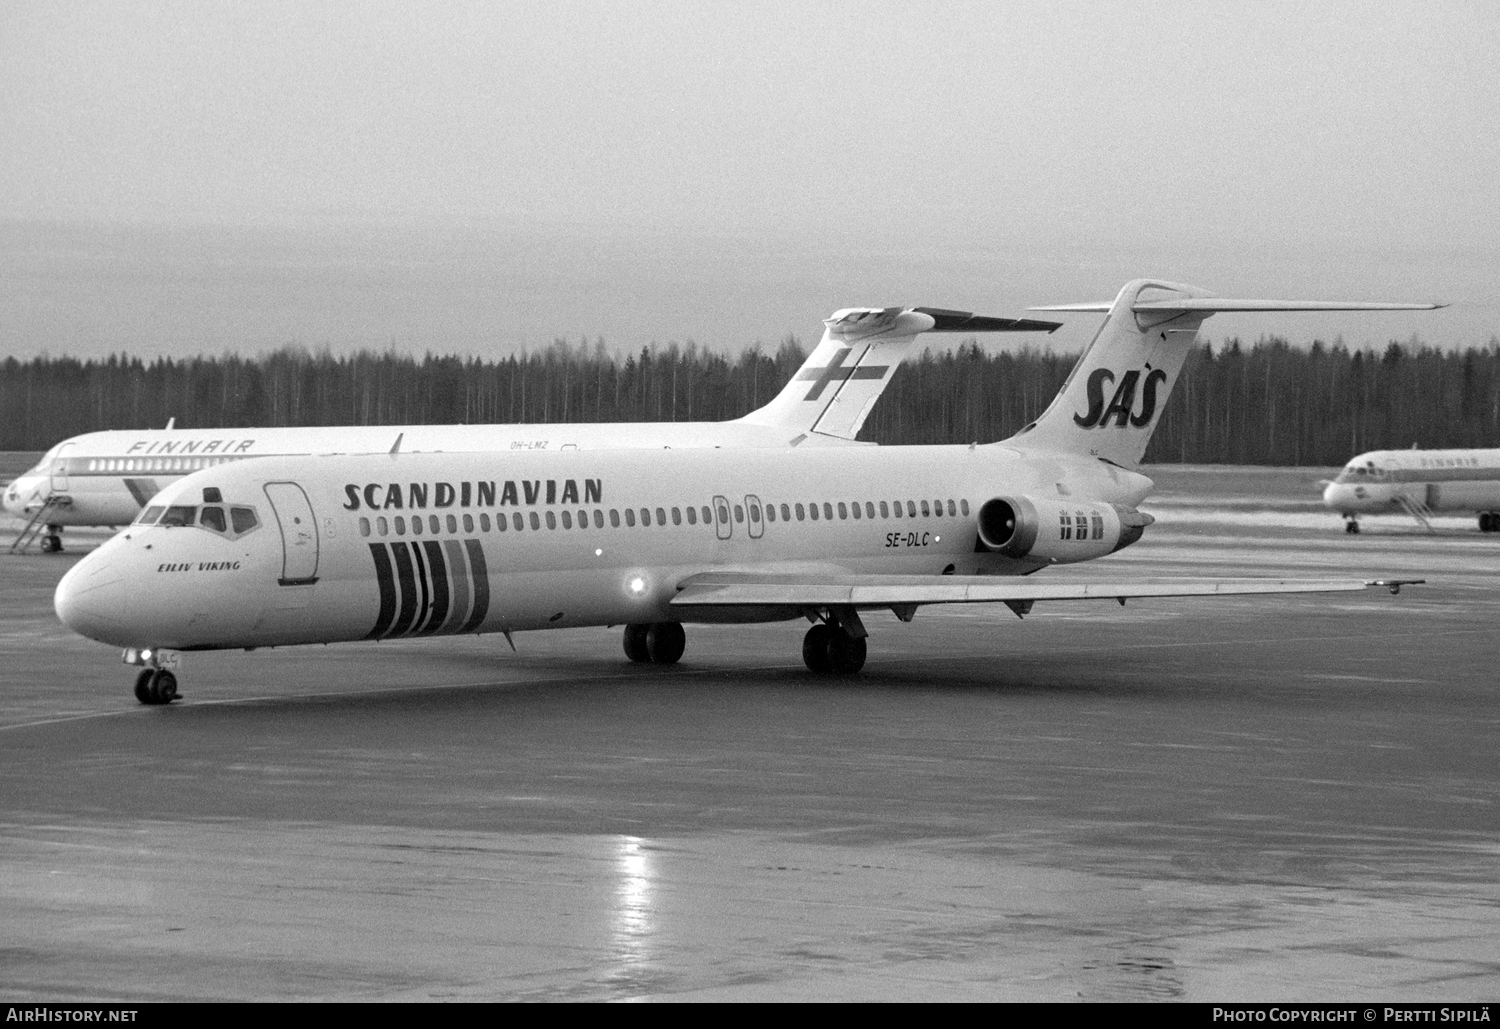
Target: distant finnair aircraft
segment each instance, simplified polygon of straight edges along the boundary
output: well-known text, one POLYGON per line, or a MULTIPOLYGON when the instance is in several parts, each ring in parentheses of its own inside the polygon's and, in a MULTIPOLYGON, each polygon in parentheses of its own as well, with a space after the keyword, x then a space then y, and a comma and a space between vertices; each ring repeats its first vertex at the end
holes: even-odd
POLYGON ((1500 449, 1408 450, 1371 451, 1357 456, 1326 486, 1323 496, 1324 506, 1344 516, 1346 532, 1358 534, 1360 514, 1408 513, 1430 531, 1429 518, 1435 514, 1477 514, 1480 532, 1500 532, 1500 449))
POLYGON ((196 472, 163 489, 132 526, 77 562, 56 587, 55 608, 64 624, 91 638, 126 648, 126 663, 143 665, 134 688, 141 703, 164 704, 176 698, 178 651, 622 624, 628 659, 670 665, 685 653, 685 622, 750 623, 808 618, 802 658, 814 673, 853 673, 867 658, 865 619, 884 610, 907 622, 923 604, 1000 602, 1022 616, 1039 600, 1351 591, 1403 581, 1247 580, 1048 584, 1030 575, 1051 565, 1096 559, 1138 541, 1152 519, 1137 508, 1154 486, 1137 466, 1201 321, 1216 311, 1417 308, 1428 306, 1224 300, 1189 286, 1141 280, 1126 285, 1112 304, 1042 309, 1108 311, 1104 324, 1046 413, 1007 441, 981 446, 549 451, 264 458, 196 472))
POLYGON ((920 333, 1054 332, 1057 322, 989 317, 933 308, 852 308, 840 310, 825 322, 824 336, 802 367, 769 404, 739 419, 723 422, 397 426, 101 431, 73 437, 53 447, 35 467, 12 482, 0 500, 5 510, 28 520, 28 526, 10 549, 22 548, 42 528, 41 549, 46 552, 60 551, 63 526, 127 525, 162 488, 194 471, 252 457, 332 453, 381 453, 392 451, 497 452, 607 448, 784 447, 852 444, 873 406, 920 333))

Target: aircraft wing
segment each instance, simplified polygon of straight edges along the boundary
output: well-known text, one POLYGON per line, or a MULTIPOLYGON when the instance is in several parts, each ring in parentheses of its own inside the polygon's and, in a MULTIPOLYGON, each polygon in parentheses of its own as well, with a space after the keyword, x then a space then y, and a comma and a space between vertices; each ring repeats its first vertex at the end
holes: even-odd
POLYGON ((1293 579, 1246 578, 1213 580, 1200 578, 1144 580, 1131 583, 1047 583, 1016 576, 817 575, 704 572, 683 579, 671 606, 678 609, 733 607, 824 607, 839 606, 911 608, 927 604, 1000 602, 1027 607, 1038 600, 1126 599, 1153 597, 1208 597, 1262 594, 1356 592, 1379 586, 1398 592, 1400 587, 1420 580, 1293 579))

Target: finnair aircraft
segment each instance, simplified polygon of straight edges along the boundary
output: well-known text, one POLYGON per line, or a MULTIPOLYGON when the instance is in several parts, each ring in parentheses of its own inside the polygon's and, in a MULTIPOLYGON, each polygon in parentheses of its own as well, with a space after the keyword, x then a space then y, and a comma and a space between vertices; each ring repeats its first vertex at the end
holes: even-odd
POLYGON ((872 408, 920 333, 1054 332, 1059 322, 996 318, 931 308, 842 309, 825 321, 825 335, 799 371, 770 403, 739 419, 723 422, 477 425, 102 431, 73 437, 53 447, 35 467, 12 482, 0 500, 5 510, 47 530, 41 540, 44 552, 60 551, 63 526, 128 525, 162 488, 193 472, 253 457, 336 453, 549 451, 604 448, 785 447, 852 444, 872 408))
POLYGON ((165 488, 130 527, 78 562, 60 581, 54 601, 60 620, 84 636, 126 648, 125 662, 142 666, 134 690, 144 704, 167 704, 177 696, 177 652, 361 640, 623 624, 628 659, 670 665, 685 653, 684 623, 751 623, 808 618, 802 658, 815 673, 853 673, 866 662, 866 617, 885 610, 906 622, 925 604, 1000 602, 1022 616, 1039 600, 1352 591, 1376 584, 1398 590, 1402 580, 1222 580, 1050 585, 1030 575, 1052 565, 1099 558, 1138 541, 1152 519, 1137 508, 1154 486, 1137 466, 1200 323, 1215 311, 1421 308, 1427 306, 1224 300, 1188 286, 1138 279, 1111 304, 1041 309, 1109 311, 1103 325, 1046 413, 1008 440, 981 446, 413 453, 266 458, 197 472, 165 488))
POLYGON ((1438 513, 1477 514, 1480 532, 1500 532, 1500 449, 1408 450, 1373 451, 1356 456, 1325 489, 1323 496, 1324 505, 1344 516, 1346 532, 1359 533, 1359 514, 1407 513, 1430 529, 1428 518, 1438 513))

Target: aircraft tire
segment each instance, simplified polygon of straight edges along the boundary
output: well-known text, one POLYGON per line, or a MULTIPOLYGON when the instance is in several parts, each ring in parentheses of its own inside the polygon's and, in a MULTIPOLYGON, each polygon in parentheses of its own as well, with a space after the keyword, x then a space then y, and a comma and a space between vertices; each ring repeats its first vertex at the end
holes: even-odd
POLYGON ((1353 520, 1351 520, 1346 523, 1346 533, 1351 534, 1359 534, 1360 530, 1358 522, 1353 520))
POLYGON ((665 665, 675 664, 681 657, 685 649, 685 631, 680 623, 669 622, 651 624, 645 636, 646 648, 650 659, 653 663, 665 665))
POLYGON ((865 663, 867 652, 867 642, 865 638, 853 638, 841 631, 834 630, 829 633, 828 649, 828 658, 831 669, 837 675, 851 675, 860 671, 865 663))
POLYGON ((804 662, 810 671, 820 674, 826 674, 834 670, 830 656, 830 638, 835 630, 822 622, 812 626, 805 635, 802 648, 804 662))
POLYGON ((1497 527, 1496 523, 1498 519, 1495 512, 1481 512, 1478 517, 1478 525, 1481 532, 1492 532, 1496 531, 1497 527))
POLYGON ((135 681, 134 692, 138 701, 143 704, 153 704, 151 689, 151 679, 154 673, 152 669, 147 668, 140 672, 135 681))
POLYGON ((61 549, 60 544, 60 540, 55 536, 51 534, 46 534, 41 537, 39 546, 42 553, 53 553, 61 549))
POLYGON ((624 650, 627 657, 633 663, 648 663, 651 659, 647 644, 647 636, 650 626, 645 624, 627 624, 624 629, 623 642, 624 650))
POLYGON ((153 703, 164 705, 169 704, 177 697, 177 681, 174 674, 165 670, 157 670, 151 680, 149 690, 153 698, 153 703))

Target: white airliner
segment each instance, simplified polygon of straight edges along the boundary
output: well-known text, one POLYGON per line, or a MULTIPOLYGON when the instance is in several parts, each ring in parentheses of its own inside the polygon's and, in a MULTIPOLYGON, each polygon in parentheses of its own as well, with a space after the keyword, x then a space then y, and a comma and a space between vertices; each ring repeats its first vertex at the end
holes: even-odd
POLYGON ((389 454, 266 458, 200 471, 165 488, 133 525, 79 561, 58 585, 54 604, 61 620, 82 635, 126 648, 126 663, 143 665, 135 689, 143 704, 169 703, 178 694, 174 665, 182 651, 622 624, 629 659, 670 664, 685 652, 684 622, 748 623, 809 618, 802 656, 813 671, 851 673, 865 663, 867 615, 886 610, 905 622, 924 604, 1001 602, 1022 616, 1039 600, 1348 591, 1403 581, 1249 580, 1050 584, 1028 577, 1049 565, 1096 559, 1137 541, 1152 519, 1137 509, 1154 484, 1135 470, 1200 323, 1214 311, 1416 309, 1431 306, 1224 300, 1187 286, 1138 279, 1111 304, 1039 309, 1109 311, 1105 322, 1047 412, 1007 441, 980 446, 389 454))
POLYGON ((73 437, 53 447, 35 467, 12 482, 0 499, 6 511, 29 520, 29 529, 46 528, 40 544, 45 552, 60 551, 63 526, 125 525, 134 520, 152 496, 187 473, 253 457, 337 453, 381 453, 392 451, 497 452, 604 448, 777 447, 852 444, 873 406, 920 333, 1054 332, 1059 322, 986 317, 941 308, 843 308, 826 321, 822 341, 780 393, 765 406, 735 421, 715 422, 384 426, 101 431, 73 437))
POLYGON ((1322 498, 1325 506, 1343 515, 1347 533, 1359 533, 1359 514, 1407 513, 1430 529, 1428 519, 1435 514, 1477 514, 1480 532, 1500 532, 1500 449, 1406 450, 1373 451, 1356 456, 1326 487, 1322 498))

